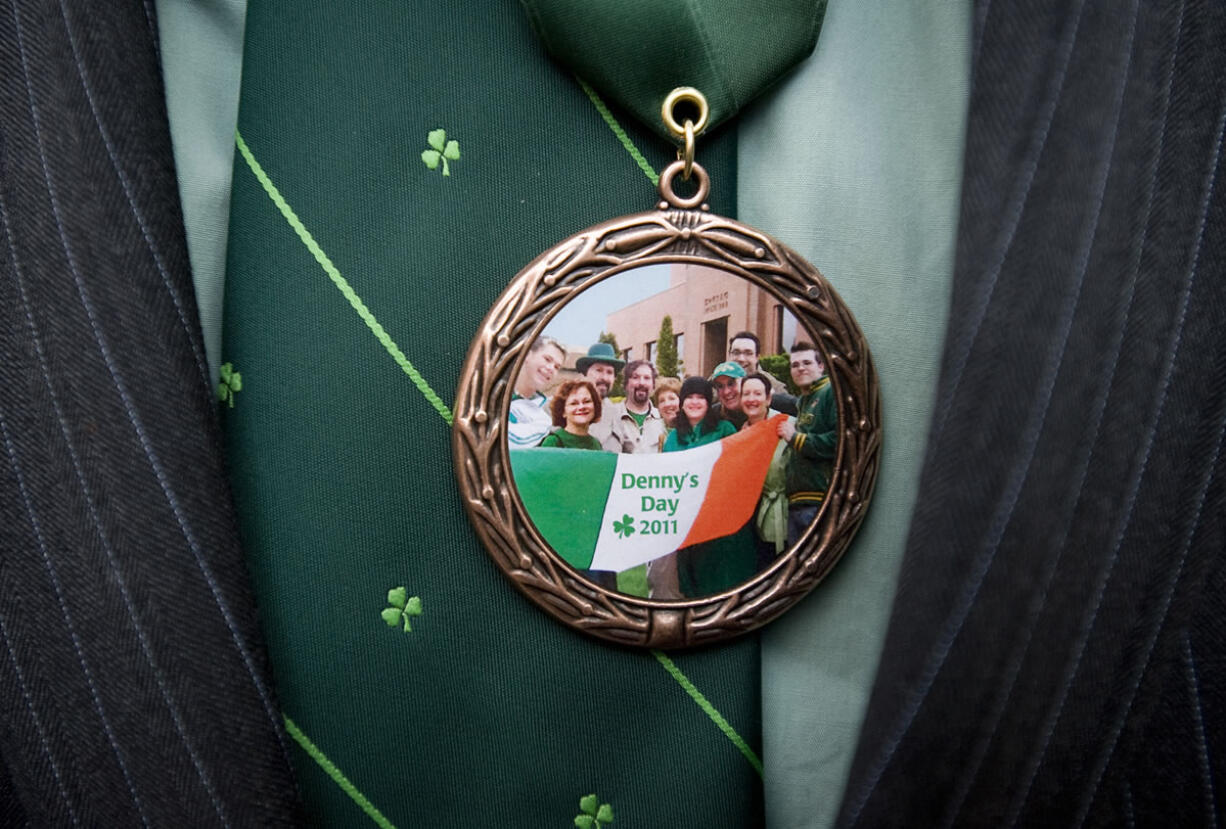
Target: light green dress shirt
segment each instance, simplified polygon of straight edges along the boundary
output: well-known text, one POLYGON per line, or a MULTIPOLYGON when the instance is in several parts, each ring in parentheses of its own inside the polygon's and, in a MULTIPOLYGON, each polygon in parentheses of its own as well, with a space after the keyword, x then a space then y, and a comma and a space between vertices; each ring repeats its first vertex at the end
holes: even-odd
POLYGON ((815 53, 773 93, 741 118, 738 139, 738 219, 771 232, 814 263, 830 281, 856 316, 872 349, 882 388, 883 453, 871 510, 844 559, 810 597, 762 632, 763 763, 768 826, 829 826, 836 817, 876 671, 913 508, 938 375, 953 269, 970 60, 970 3, 958 2, 836 2, 830 2, 815 53))

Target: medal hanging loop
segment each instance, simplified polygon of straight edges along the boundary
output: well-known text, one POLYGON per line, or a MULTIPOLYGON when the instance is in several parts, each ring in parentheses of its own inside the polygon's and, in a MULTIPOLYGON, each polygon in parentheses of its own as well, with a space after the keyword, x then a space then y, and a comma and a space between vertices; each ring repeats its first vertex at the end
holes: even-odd
MULTIPOLYGON (((680 209, 692 209, 699 208, 706 209, 704 205, 710 191, 710 186, 708 174, 702 166, 696 163, 689 164, 680 159, 669 164, 660 175, 658 188, 661 196, 667 205, 680 209), (687 198, 679 196, 674 190, 672 184, 675 177, 678 173, 683 173, 683 179, 686 166, 690 166, 697 183, 697 191, 691 196, 687 198)), ((661 204, 661 209, 666 205, 661 204)))
POLYGON ((689 181, 694 167, 695 145, 696 136, 702 133, 709 122, 709 107, 706 97, 698 90, 692 87, 679 87, 671 91, 663 103, 661 109, 661 117, 666 126, 673 135, 683 140, 682 146, 678 150, 678 159, 684 162, 682 179, 689 181), (679 121, 677 112, 678 106, 690 105, 697 109, 698 123, 686 116, 684 123, 679 121))
POLYGON ((685 123, 684 147, 678 149, 679 159, 684 162, 683 179, 689 181, 694 164, 695 146, 695 135, 692 121, 687 119, 685 123))
POLYGON ((678 87, 670 92, 662 104, 661 117, 670 132, 677 137, 682 137, 684 133, 683 123, 677 120, 676 109, 678 105, 689 104, 697 109, 698 121, 694 125, 694 134, 700 134, 708 127, 710 111, 707 99, 700 91, 692 87, 678 87))

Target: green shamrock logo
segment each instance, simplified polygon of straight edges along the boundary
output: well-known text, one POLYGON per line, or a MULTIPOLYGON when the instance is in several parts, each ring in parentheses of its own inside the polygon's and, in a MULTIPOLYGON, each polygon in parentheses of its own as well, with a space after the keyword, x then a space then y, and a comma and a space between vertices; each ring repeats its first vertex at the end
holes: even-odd
POLYGON ((618 537, 626 538, 632 535, 636 532, 634 525, 634 518, 625 513, 621 521, 614 520, 613 528, 618 537))
POLYGON ((591 794, 579 799, 581 813, 574 818, 574 825, 580 829, 595 829, 613 822, 613 811, 611 805, 607 803, 600 804, 596 794, 591 794))
POLYGON ((220 366, 220 380, 217 391, 220 401, 228 403, 230 408, 234 408, 234 394, 242 389, 242 375, 233 369, 232 363, 227 363, 220 366))
POLYGON ((383 610, 381 614, 384 621, 391 627, 397 627, 403 620, 403 629, 405 633, 411 632, 410 617, 422 615, 422 602, 419 596, 408 597, 405 587, 401 586, 388 590, 387 601, 391 606, 383 610))
POLYGON ((422 160, 430 170, 435 170, 442 162, 442 176, 450 176, 448 161, 460 160, 460 150, 458 142, 454 139, 447 142, 445 129, 436 129, 428 133, 427 141, 431 148, 423 151, 421 155, 422 160))

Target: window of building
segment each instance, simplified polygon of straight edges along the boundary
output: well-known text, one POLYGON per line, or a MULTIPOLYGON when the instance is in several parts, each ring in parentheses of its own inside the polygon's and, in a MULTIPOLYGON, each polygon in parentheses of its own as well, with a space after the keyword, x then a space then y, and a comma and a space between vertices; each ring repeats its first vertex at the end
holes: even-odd
POLYGON ((700 358, 699 374, 704 376, 710 374, 718 364, 726 360, 726 355, 729 317, 726 316, 704 322, 701 327, 702 337, 702 351, 700 358))
POLYGON ((790 313, 786 312, 782 305, 778 303, 775 307, 775 330, 778 334, 773 353, 788 353, 791 347, 797 338, 797 319, 790 313))
POLYGON ((646 346, 647 360, 654 365, 656 364, 657 356, 657 341, 647 342, 646 346))

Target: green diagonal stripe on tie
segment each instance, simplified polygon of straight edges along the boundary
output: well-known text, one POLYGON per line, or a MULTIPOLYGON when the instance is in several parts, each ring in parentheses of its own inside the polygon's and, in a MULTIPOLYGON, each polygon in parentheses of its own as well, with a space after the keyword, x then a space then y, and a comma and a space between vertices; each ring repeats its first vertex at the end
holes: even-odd
POLYGON ((674 678, 694 701, 741 752, 761 777, 763 774, 763 766, 761 761, 753 750, 720 713, 680 670, 670 658, 661 651, 653 650, 652 653, 669 674, 674 678))
POLYGON ((641 153, 596 91, 581 78, 576 78, 580 86, 596 108, 604 121, 610 128, 637 165, 645 174, 655 187, 659 184, 659 175, 641 153))
POLYGON ((393 823, 361 793, 339 768, 307 737, 289 716, 282 714, 287 731, 300 746, 349 797, 382 829, 396 829, 393 823))
POLYGON ((320 265, 382 345, 430 403, 450 426, 453 420, 451 411, 412 364, 345 279, 289 205, 256 159, 240 133, 236 131, 235 135, 236 145, 248 166, 285 219, 320 265))

